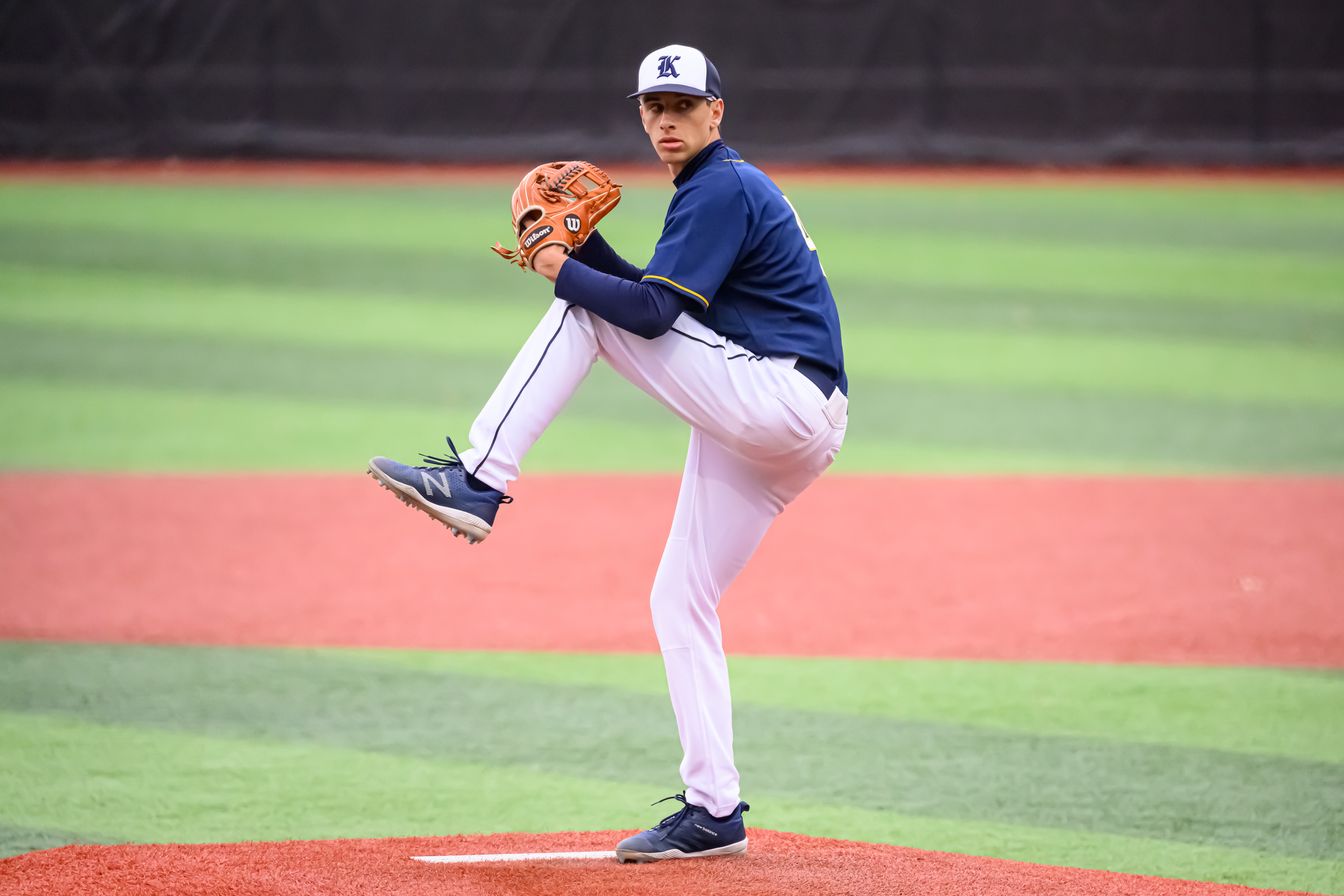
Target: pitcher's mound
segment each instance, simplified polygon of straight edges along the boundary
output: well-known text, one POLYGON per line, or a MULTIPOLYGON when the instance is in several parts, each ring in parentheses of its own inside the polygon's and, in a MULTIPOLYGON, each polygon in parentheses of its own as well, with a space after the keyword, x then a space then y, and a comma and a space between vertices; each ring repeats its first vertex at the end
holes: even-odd
POLYGON ((362 894, 422 894, 466 896, 548 894, 645 894, 730 893, 736 896, 789 894, 908 894, 922 896, 1019 896, 1025 894, 1200 896, 1283 892, 1037 865, 752 829, 747 855, 640 865, 620 864, 610 857, 435 863, 414 860, 418 856, 486 856, 609 851, 626 832, 580 832, 357 840, 179 845, 72 846, 36 852, 0 861, 0 890, 7 894, 107 894, 172 893, 286 896, 362 894))

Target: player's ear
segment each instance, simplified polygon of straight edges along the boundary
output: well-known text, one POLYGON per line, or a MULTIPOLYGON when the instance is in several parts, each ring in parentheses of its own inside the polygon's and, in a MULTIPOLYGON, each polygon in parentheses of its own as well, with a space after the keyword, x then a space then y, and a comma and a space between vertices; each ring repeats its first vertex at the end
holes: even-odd
POLYGON ((717 128, 721 123, 723 117, 725 106, 723 98, 718 98, 710 101, 711 115, 711 125, 717 128))

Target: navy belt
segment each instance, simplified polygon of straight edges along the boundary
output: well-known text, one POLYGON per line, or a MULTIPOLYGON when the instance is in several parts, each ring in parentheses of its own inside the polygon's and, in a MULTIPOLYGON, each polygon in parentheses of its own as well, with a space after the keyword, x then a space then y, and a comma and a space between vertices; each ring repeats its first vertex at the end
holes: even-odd
POLYGON ((829 398, 833 392, 839 385, 838 381, 834 378, 821 365, 801 357, 795 363, 795 369, 802 374, 820 390, 824 397, 829 398))

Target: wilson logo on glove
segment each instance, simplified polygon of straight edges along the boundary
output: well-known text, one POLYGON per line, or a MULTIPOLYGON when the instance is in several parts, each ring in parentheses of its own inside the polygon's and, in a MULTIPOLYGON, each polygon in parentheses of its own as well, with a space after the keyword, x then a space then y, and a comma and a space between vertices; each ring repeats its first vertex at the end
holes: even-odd
POLYGON ((499 255, 525 269, 533 269, 533 260, 539 251, 549 245, 560 245, 568 254, 583 244, 601 219, 617 205, 620 199, 620 184, 612 182, 606 172, 588 161, 547 162, 527 173, 515 190, 512 199, 512 219, 517 245, 511 250, 498 243, 491 248, 499 255))
POLYGON ((522 242, 522 249, 531 249, 539 240, 551 234, 554 230, 553 226, 548 225, 537 229, 529 233, 522 242))

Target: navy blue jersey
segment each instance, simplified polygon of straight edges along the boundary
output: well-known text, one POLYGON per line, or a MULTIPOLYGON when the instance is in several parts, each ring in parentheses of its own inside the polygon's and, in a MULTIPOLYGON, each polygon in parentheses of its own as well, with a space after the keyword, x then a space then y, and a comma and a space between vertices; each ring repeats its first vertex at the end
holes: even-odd
POLYGON ((661 237, 643 275, 643 281, 667 285, 682 295, 707 326, 757 354, 773 356, 796 355, 822 366, 847 391, 837 308, 814 247, 795 211, 778 188, 763 172, 744 161, 721 141, 714 141, 685 166, 674 182, 677 189, 669 205, 661 237))

